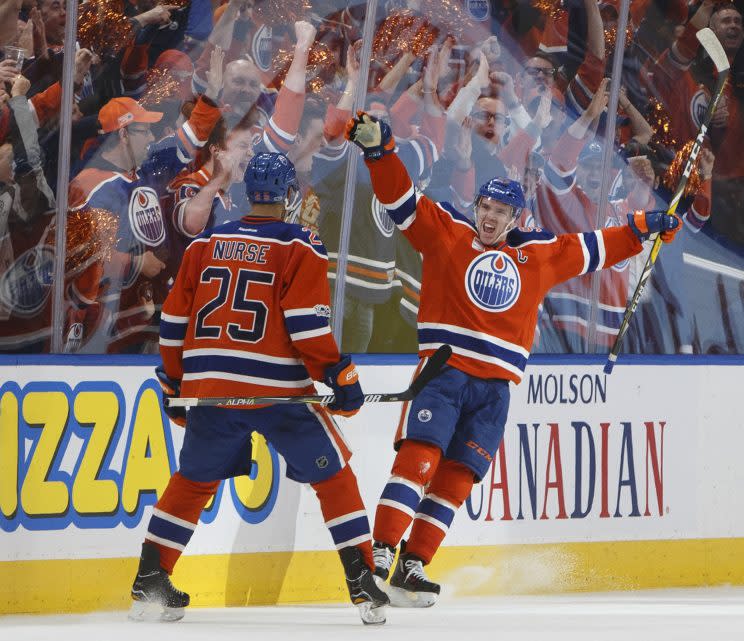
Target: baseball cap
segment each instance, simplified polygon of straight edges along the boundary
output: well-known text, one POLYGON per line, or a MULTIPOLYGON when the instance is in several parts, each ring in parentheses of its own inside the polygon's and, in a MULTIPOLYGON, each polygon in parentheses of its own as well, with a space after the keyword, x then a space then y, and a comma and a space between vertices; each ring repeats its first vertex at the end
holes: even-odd
POLYGON ((192 74, 194 67, 192 60, 185 54, 179 50, 169 49, 162 52, 154 63, 153 68, 161 68, 168 69, 174 72, 182 72, 192 74))
POLYGON ((139 103, 131 98, 125 97, 119 97, 112 99, 100 109, 98 118, 101 126, 100 133, 110 133, 128 125, 134 122, 145 123, 155 123, 160 121, 164 117, 162 113, 145 110, 139 103))

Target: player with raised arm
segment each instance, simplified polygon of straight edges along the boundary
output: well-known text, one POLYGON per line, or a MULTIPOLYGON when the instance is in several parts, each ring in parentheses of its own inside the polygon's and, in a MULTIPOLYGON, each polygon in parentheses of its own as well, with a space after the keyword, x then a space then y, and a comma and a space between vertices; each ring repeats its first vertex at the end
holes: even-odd
POLYGON ((385 623, 384 606, 389 600, 373 581, 374 567, 369 523, 355 477, 348 463, 351 453, 331 414, 353 416, 364 402, 356 370, 349 356, 341 355, 330 330, 330 296, 327 278, 327 253, 320 239, 311 230, 282 221, 297 185, 294 165, 281 153, 259 153, 251 160, 245 175, 246 190, 252 205, 251 214, 204 232, 189 245, 170 294, 164 303, 160 329, 160 347, 163 365, 156 370, 166 398, 177 396, 210 397, 221 396, 302 395, 314 392, 313 380, 323 381, 332 388, 336 401, 327 407, 304 404, 257 406, 246 409, 218 407, 165 408, 172 421, 187 425, 178 469, 156 504, 145 536, 139 568, 132 590, 132 619, 179 620, 190 597, 172 586, 169 575, 193 533, 203 509, 223 479, 251 473, 251 432, 258 431, 286 460, 288 478, 312 485, 319 499, 323 516, 340 556, 352 602, 359 606, 364 623, 385 623))
POLYGON ((669 243, 680 226, 678 217, 655 211, 629 213, 627 226, 557 236, 545 230, 515 228, 515 222, 525 202, 519 182, 495 177, 480 187, 475 205, 474 224, 447 203, 436 203, 416 191, 410 177, 394 152, 395 142, 387 124, 361 112, 347 124, 347 137, 363 150, 375 193, 391 218, 416 250, 424 255, 418 326, 419 354, 423 363, 441 344, 450 344, 453 353, 442 373, 431 381, 413 401, 404 404, 394 443, 397 453, 390 476, 378 504, 373 532, 376 574, 383 586, 392 568, 397 545, 401 542, 401 553, 387 588, 392 605, 423 607, 435 604, 441 587, 427 578, 423 566, 431 561, 444 538, 458 509, 487 471, 503 437, 510 397, 509 382, 520 382, 533 341, 539 304, 551 287, 570 278, 610 266, 641 252, 641 242, 657 231, 669 243), (412 522, 407 544, 400 541, 412 522))

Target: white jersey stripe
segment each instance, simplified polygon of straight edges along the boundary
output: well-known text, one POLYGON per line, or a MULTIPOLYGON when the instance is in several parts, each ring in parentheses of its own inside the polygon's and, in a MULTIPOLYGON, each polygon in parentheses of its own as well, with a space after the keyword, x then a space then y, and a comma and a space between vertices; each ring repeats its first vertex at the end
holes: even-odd
POLYGON ((583 258, 583 266, 579 274, 584 274, 588 271, 591 259, 588 247, 586 245, 584 238, 583 233, 577 234, 582 252, 583 258))
POLYGON ((488 342, 498 347, 518 353, 526 358, 529 357, 529 351, 519 345, 496 337, 490 334, 470 330, 459 326, 443 323, 431 323, 423 322, 418 324, 418 329, 433 329, 442 330, 488 342))
POLYGON ((184 345, 184 340, 167 339, 160 337, 159 340, 159 345, 167 347, 178 347, 184 345))
POLYGON ((185 550, 185 546, 177 543, 173 541, 156 536, 148 532, 145 535, 145 539, 164 546, 181 551, 185 550))
POLYGON ((424 521, 436 527, 445 533, 447 533, 449 528, 443 523, 437 519, 425 514, 419 512, 415 514, 415 519, 424 521))
POLYGON ((190 318, 186 316, 177 316, 161 312, 161 320, 172 323, 188 324, 190 318))
POLYGON ((289 318, 298 316, 309 315, 316 316, 315 308, 295 308, 295 309, 284 310, 284 317, 289 318))
POLYGON ((360 510, 350 513, 348 513, 325 522, 326 527, 330 528, 335 526, 355 519, 363 516, 366 517, 367 515, 366 510, 360 510))
MULTIPOLYGON (((508 362, 492 356, 489 356, 457 346, 451 346, 453 353, 475 360, 488 363, 502 368, 516 375, 521 379, 524 373, 522 370, 508 362)), ((423 343, 418 346, 422 350, 435 350, 445 343, 436 342, 434 343, 423 343)))
POLYGON ((393 475, 388 479, 388 484, 394 483, 406 486, 413 490, 421 497, 422 495, 422 486, 403 477, 393 475))
POLYGON ((312 380, 308 378, 294 381, 272 379, 236 374, 231 372, 211 371, 205 371, 193 373, 184 373, 182 380, 194 380, 205 381, 209 379, 224 380, 234 382, 281 388, 294 388, 298 389, 310 386, 312 384, 312 380))
POLYGON ((293 341, 298 341, 316 337, 331 333, 331 329, 330 326, 326 326, 315 329, 290 334, 290 339, 293 341))
POLYGON ((410 517, 414 517, 415 513, 414 510, 402 503, 394 501, 390 499, 380 499, 378 503, 380 505, 384 505, 391 508, 398 510, 406 514, 410 517))
POLYGON ((183 354, 183 358, 206 356, 225 356, 237 358, 256 360, 269 363, 283 365, 303 365, 303 361, 299 359, 291 358, 278 357, 239 350, 211 348, 199 348, 195 349, 185 350, 183 354))
POLYGON ((176 517, 157 508, 153 508, 152 515, 174 524, 187 529, 194 531, 196 527, 196 524, 190 522, 180 518, 176 517))
POLYGON ((600 231, 596 231, 595 233, 597 240, 597 249, 599 257, 599 261, 596 270, 599 271, 605 267, 606 255, 606 250, 604 240, 604 234, 600 231))

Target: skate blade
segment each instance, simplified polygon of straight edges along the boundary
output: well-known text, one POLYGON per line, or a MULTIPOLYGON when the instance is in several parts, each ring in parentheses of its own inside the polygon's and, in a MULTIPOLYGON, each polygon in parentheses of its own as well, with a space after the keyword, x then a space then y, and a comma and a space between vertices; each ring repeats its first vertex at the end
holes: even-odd
POLYGON ((376 608, 372 602, 367 601, 362 603, 357 604, 361 618, 364 624, 369 625, 380 625, 386 623, 385 606, 376 606, 376 608))
POLYGON ((176 608, 166 607, 158 603, 142 601, 133 601, 132 605, 128 613, 128 618, 133 621, 142 622, 174 622, 183 618, 185 613, 185 608, 176 608))
POLYGON ((390 600, 390 606, 398 608, 425 608, 433 606, 438 600, 438 594, 429 592, 414 592, 386 584, 380 586, 387 594, 390 600))

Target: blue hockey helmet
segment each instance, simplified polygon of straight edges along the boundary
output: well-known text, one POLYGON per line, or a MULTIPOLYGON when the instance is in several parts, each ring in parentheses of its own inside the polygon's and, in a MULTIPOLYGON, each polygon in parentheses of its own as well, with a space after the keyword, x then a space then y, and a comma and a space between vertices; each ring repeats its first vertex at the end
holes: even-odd
POLYGON ((250 161, 244 176, 247 195, 251 203, 268 204, 282 202, 289 197, 291 198, 291 191, 299 188, 294 165, 283 153, 275 153, 263 152, 255 155, 250 161))
POLYGON ((479 188, 476 204, 483 197, 489 198, 512 206, 515 218, 525 206, 525 199, 521 184, 517 181, 504 178, 493 178, 479 188))

